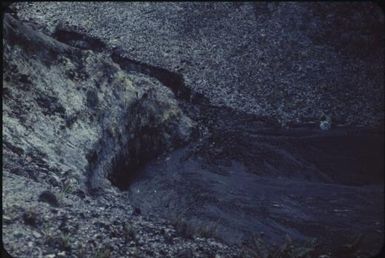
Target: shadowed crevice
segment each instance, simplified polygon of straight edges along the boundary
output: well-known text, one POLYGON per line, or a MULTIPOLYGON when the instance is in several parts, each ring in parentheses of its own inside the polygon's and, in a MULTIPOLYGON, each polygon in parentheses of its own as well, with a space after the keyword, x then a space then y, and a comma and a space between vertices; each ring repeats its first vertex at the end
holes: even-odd
POLYGON ((56 29, 52 36, 57 40, 73 47, 79 48, 85 50, 92 50, 97 52, 101 52, 106 48, 106 44, 99 39, 85 34, 74 31, 67 30, 61 29, 56 29))
POLYGON ((201 94, 193 91, 185 85, 183 75, 178 73, 173 72, 165 69, 147 64, 125 57, 124 56, 124 52, 120 49, 114 49, 111 55, 112 60, 116 63, 120 65, 121 68, 129 72, 136 72, 144 74, 153 77, 157 79, 163 84, 169 88, 175 95, 177 99, 183 100, 195 104, 202 104, 208 102, 207 98, 201 94))

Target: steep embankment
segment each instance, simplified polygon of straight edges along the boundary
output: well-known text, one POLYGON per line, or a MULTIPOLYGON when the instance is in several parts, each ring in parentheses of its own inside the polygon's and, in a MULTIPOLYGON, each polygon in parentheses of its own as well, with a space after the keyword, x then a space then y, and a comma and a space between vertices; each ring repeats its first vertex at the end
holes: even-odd
POLYGON ((128 74, 115 64, 108 53, 103 53, 94 39, 87 36, 72 37, 72 47, 33 29, 7 14, 4 18, 3 103, 3 240, 5 249, 14 257, 37 257, 41 255, 48 257, 90 257, 109 255, 114 257, 131 255, 146 256, 175 256, 191 252, 204 256, 219 254, 236 255, 235 251, 213 240, 185 239, 168 223, 159 219, 148 220, 141 216, 140 211, 133 209, 126 197, 118 193, 111 183, 119 186, 133 176, 138 168, 159 154, 183 143, 189 138, 194 124, 180 109, 172 91, 153 78, 139 74, 128 74))
MULTIPOLYGON (((20 156, 43 153, 40 162, 50 162, 49 166, 62 171, 72 170, 78 176, 79 184, 88 181, 93 186, 97 187, 96 181, 109 175, 113 176, 114 171, 124 165, 135 167, 147 161, 168 148, 188 139, 192 126, 192 121, 183 114, 173 96, 172 92, 155 80, 141 75, 128 75, 105 54, 86 50, 81 50, 59 42, 40 33, 35 32, 11 17, 5 16, 5 36, 6 40, 4 56, 5 101, 4 110, 4 146, 11 150, 17 149, 20 156)), ((42 176, 37 171, 33 171, 37 176, 42 176)), ((34 158, 31 163, 37 162, 34 158)))

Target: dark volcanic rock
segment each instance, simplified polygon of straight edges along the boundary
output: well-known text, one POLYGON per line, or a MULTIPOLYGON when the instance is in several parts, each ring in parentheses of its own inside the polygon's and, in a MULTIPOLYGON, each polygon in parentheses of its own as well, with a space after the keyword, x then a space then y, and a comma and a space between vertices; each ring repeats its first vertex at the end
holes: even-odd
POLYGON ((45 202, 51 205, 51 206, 58 207, 59 205, 59 203, 56 196, 51 192, 49 191, 43 191, 39 196, 38 200, 44 202, 45 202))
MULTIPOLYGON (((3 137, 12 152, 24 153, 20 160, 39 152, 44 153, 45 157, 42 161, 57 169, 59 174, 69 170, 76 171, 77 184, 89 182, 93 187, 97 187, 98 182, 117 169, 122 159, 126 159, 127 153, 131 152, 138 156, 143 155, 144 162, 174 144, 175 141, 183 142, 188 138, 192 123, 180 110, 170 91, 158 82, 140 75, 128 75, 123 71, 108 57, 88 51, 82 51, 59 42, 41 33, 36 32, 7 15, 4 21, 6 41, 4 55, 6 64, 4 73, 12 79, 5 83, 12 97, 5 99, 4 116, 5 124, 3 137), (19 71, 23 71, 22 78, 29 83, 32 89, 25 93, 16 79, 19 71), (72 70, 77 73, 81 72, 93 75, 82 79, 66 78, 65 73, 72 70), (23 134, 28 134, 28 142, 13 142, 20 141, 23 134), (6 69, 12 66, 16 69, 6 69), (47 73, 50 76, 40 76, 47 73), (145 150, 149 153, 142 155, 145 150), (141 134, 141 138, 134 137, 141 134)), ((31 156, 30 165, 39 161, 31 156)))
POLYGON ((215 105, 230 107, 250 113, 275 118, 281 125, 300 124, 307 121, 318 122, 322 112, 329 114, 337 124, 377 126, 383 122, 384 71, 384 17, 380 8, 374 3, 295 3, 202 3, 81 3, 74 5, 70 3, 19 3, 19 17, 33 21, 49 33, 54 34, 61 30, 63 23, 79 31, 87 31, 91 36, 104 39, 109 47, 119 46, 128 51, 131 59, 184 74, 186 86, 203 94, 215 105))
POLYGON ((16 257, 266 257, 279 249, 278 255, 320 257, 360 257, 374 254, 383 244, 384 92, 383 81, 384 59, 383 16, 376 5, 369 3, 158 3, 57 3, 15 3, 4 17, 3 90, 3 220, 3 239, 6 249, 16 257))

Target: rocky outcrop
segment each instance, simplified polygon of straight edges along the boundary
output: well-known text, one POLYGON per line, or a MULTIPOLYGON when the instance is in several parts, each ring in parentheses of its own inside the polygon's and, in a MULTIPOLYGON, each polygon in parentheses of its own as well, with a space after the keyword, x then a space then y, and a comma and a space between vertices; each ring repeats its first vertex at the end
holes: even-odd
POLYGON ((230 248, 214 240, 186 238, 169 223, 158 218, 149 219, 144 217, 111 185, 124 188, 140 166, 163 152, 187 142, 195 124, 180 109, 172 91, 154 78, 140 74, 129 74, 123 70, 105 53, 74 47, 56 40, 32 28, 7 14, 4 18, 3 145, 3 235, 4 247, 13 257, 95 257, 158 256, 176 256, 185 253, 204 256, 217 254, 233 256, 240 251, 236 248, 230 248))
POLYGON ((119 3, 80 3, 75 5, 64 3, 19 3, 18 13, 22 19, 34 22, 36 26, 52 34, 64 24, 74 26, 77 31, 84 30, 95 37, 103 38, 109 47, 119 46, 128 51, 129 58, 184 74, 187 87, 201 93, 217 106, 224 106, 260 116, 269 116, 285 127, 311 122, 318 124, 322 113, 330 115, 335 125, 362 126, 374 127, 383 123, 383 102, 384 38, 383 34, 384 18, 381 10, 375 3, 263 3, 119 3))
MULTIPOLYGON (((105 54, 73 47, 59 42, 22 24, 11 16, 6 16, 4 21, 5 35, 4 68, 4 142, 5 150, 16 155, 20 160, 17 164, 24 164, 22 160, 31 155, 44 155, 38 159, 32 159, 30 166, 37 161, 46 164, 46 169, 55 171, 59 175, 71 170, 78 183, 74 188, 88 183, 91 188, 103 186, 102 182, 107 183, 106 178, 110 178, 113 184, 121 183, 125 177, 130 177, 138 166, 153 158, 158 154, 187 140, 192 130, 192 121, 180 110, 172 92, 155 79, 138 74, 127 74, 105 54)), ((13 171, 18 169, 6 161, 3 168, 13 171)), ((50 172, 33 171, 39 178, 45 174, 49 180, 50 172)))

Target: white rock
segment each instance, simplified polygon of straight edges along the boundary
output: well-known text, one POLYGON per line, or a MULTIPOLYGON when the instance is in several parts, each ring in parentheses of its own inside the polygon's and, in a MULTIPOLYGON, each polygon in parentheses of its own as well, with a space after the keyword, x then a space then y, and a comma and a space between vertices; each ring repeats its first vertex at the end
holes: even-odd
POLYGON ((42 236, 41 234, 35 231, 32 232, 32 233, 34 237, 39 238, 42 236))
POLYGON ((328 121, 321 121, 320 124, 320 129, 323 130, 329 130, 331 127, 331 123, 328 121))

